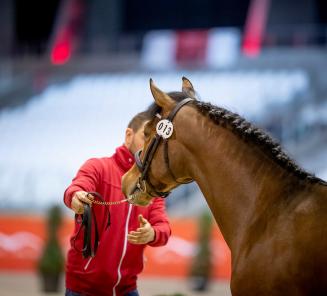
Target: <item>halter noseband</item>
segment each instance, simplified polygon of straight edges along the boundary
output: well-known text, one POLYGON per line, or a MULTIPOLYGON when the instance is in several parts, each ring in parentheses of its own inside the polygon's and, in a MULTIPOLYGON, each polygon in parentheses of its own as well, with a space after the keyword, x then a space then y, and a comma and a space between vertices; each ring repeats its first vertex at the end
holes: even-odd
MULTIPOLYGON (((169 162, 168 151, 168 139, 163 139, 163 137, 157 133, 151 141, 146 151, 142 162, 140 158, 142 150, 137 151, 134 156, 135 158, 135 162, 138 168, 141 173, 141 175, 134 189, 138 189, 146 193, 146 189, 147 183, 150 190, 156 195, 152 197, 160 196, 163 197, 167 197, 171 192, 160 192, 156 191, 153 185, 149 181, 146 181, 151 163, 155 153, 162 139, 165 143, 164 150, 164 157, 167 168, 169 173, 176 182, 179 183, 170 168, 169 162)), ((171 122, 177 113, 182 107, 194 99, 190 98, 186 98, 179 102, 170 113, 166 119, 171 122)))

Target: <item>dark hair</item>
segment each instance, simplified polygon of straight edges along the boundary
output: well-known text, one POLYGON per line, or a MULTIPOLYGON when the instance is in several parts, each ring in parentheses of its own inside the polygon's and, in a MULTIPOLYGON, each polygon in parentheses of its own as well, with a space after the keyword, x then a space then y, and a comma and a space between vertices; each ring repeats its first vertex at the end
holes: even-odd
POLYGON ((144 122, 150 120, 151 118, 151 117, 148 111, 142 111, 144 112, 140 112, 134 116, 131 120, 128 125, 128 128, 130 128, 135 132, 136 132, 140 129, 144 122))

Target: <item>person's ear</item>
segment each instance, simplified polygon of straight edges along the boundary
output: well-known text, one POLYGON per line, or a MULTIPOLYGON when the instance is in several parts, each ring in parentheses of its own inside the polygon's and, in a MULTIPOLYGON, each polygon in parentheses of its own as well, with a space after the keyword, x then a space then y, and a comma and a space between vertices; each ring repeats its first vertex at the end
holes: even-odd
POLYGON ((129 128, 127 128, 125 132, 125 145, 129 150, 131 146, 133 141, 134 133, 133 129, 129 128))

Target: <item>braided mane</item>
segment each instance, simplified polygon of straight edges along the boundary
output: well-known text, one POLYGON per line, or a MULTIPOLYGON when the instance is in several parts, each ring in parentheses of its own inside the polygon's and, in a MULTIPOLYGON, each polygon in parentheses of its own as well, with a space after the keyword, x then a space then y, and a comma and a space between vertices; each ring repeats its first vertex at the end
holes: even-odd
POLYGON ((239 115, 222 108, 213 105, 209 103, 199 101, 195 101, 194 104, 198 110, 204 115, 209 117, 214 122, 218 125, 228 128, 240 137, 246 141, 253 143, 269 156, 279 165, 302 180, 306 180, 313 183, 325 183, 324 181, 310 173, 307 172, 295 163, 282 149, 282 147, 265 132, 247 121, 239 115))
MULTIPOLYGON (((215 106, 209 103, 196 100, 191 104, 196 107, 198 111, 209 118, 218 125, 228 128, 235 134, 236 134, 245 141, 255 144, 258 147, 267 155, 272 159, 280 166, 296 176, 300 179, 313 183, 319 183, 327 185, 327 183, 321 179, 303 169, 283 151, 281 145, 265 132, 261 129, 248 122, 244 118, 237 114, 220 107, 215 106)), ((188 97, 188 95, 182 92, 169 92, 168 94, 174 101, 178 102, 188 97)), ((152 115, 153 118, 156 113, 160 112, 161 108, 154 103, 149 106, 148 110, 152 115)))

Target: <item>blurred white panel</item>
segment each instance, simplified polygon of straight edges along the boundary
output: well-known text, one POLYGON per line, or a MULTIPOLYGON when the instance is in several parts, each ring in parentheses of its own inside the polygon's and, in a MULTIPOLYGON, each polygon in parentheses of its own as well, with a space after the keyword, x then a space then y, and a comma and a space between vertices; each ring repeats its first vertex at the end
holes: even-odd
POLYGON ((175 64, 176 46, 176 36, 174 31, 170 30, 164 30, 160 31, 151 31, 146 34, 143 41, 143 45, 141 57, 141 64, 147 69, 152 69, 165 70, 174 68, 175 64))
POLYGON ((206 60, 209 67, 218 68, 222 68, 229 67, 234 65, 238 59, 240 54, 240 40, 241 36, 239 30, 235 28, 217 28, 209 31, 206 60))

